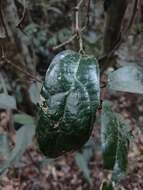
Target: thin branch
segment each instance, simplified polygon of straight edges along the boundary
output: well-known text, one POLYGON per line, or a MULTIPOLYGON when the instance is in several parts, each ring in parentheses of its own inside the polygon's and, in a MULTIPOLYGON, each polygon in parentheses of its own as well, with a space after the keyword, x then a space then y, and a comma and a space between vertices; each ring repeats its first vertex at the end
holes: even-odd
MULTIPOLYGON (((61 44, 58 45, 52 48, 53 52, 54 51, 70 43, 76 38, 77 38, 77 33, 74 34, 66 41, 61 44)), ((81 30, 82 33, 84 31, 86 27, 83 27, 81 30)))
POLYGON ((8 93, 4 79, 1 73, 0 74, 0 79, 3 90, 4 94, 7 95, 8 95, 8 93))
POLYGON ((41 173, 40 165, 38 164, 39 163, 34 161, 32 156, 31 155, 30 151, 28 150, 26 150, 26 154, 27 154, 29 158, 32 163, 32 165, 36 166, 34 167, 39 171, 40 175, 41 173))
POLYGON ((4 27, 5 35, 8 39, 9 35, 8 37, 8 33, 4 19, 2 7, 2 0, 0 0, 0 19, 2 23, 3 29, 4 27))
POLYGON ((126 28, 124 30, 123 28, 122 34, 120 31, 120 35, 119 37, 116 41, 115 44, 111 50, 107 53, 101 57, 99 59, 100 63, 101 62, 104 60, 108 60, 113 56, 114 52, 118 49, 125 38, 127 36, 130 29, 133 23, 134 19, 135 18, 138 7, 139 0, 134 0, 134 2, 132 14, 130 19, 128 23, 126 28))
POLYGON ((30 73, 28 71, 24 70, 20 67, 16 65, 11 61, 5 57, 2 57, 2 60, 6 62, 6 63, 10 65, 22 73, 29 77, 35 81, 40 82, 38 83, 42 83, 42 81, 38 79, 30 73))
POLYGON ((138 8, 139 0, 134 0, 133 11, 131 17, 127 26, 127 27, 124 32, 127 33, 131 27, 133 23, 134 19, 136 15, 137 10, 138 8))
POLYGON ((23 10, 22 17, 21 17, 19 22, 16 26, 16 27, 21 29, 21 25, 23 24, 26 14, 26 0, 22 0, 24 1, 23 6, 23 10))
POLYGON ((80 17, 79 19, 79 11, 82 4, 84 0, 80 0, 76 7, 75 8, 75 30, 77 34, 76 38, 77 37, 79 41, 79 52, 84 53, 83 46, 83 42, 81 32, 79 21, 80 17))
POLYGON ((80 0, 76 7, 74 8, 77 9, 79 10, 84 0, 80 0))
POLYGON ((86 14, 87 18, 86 24, 87 28, 90 22, 90 13, 89 15, 90 11, 90 6, 91 0, 88 0, 87 11, 87 16, 86 14))
POLYGON ((53 52, 54 51, 72 42, 77 36, 77 34, 75 34, 72 36, 66 41, 61 44, 58 45, 52 48, 53 52))
POLYGON ((79 10, 84 0, 80 0, 76 7, 75 8, 75 34, 74 34, 66 41, 61 44, 58 45, 52 48, 53 52, 54 51, 70 43, 76 38, 78 38, 79 42, 80 50, 79 50, 82 54, 83 52, 83 43, 81 33, 85 30, 86 26, 85 26, 80 29, 79 18, 79 10))
MULTIPOLYGON (((13 146, 15 143, 14 138, 13 140, 13 136, 15 133, 15 129, 13 123, 13 117, 12 110, 10 109, 6 109, 6 112, 9 119, 7 127, 9 137, 12 143, 13 146)), ((3 89, 4 94, 7 95, 8 95, 8 92, 7 87, 5 83, 5 81, 3 77, 2 73, 0 73, 0 79, 3 89)))

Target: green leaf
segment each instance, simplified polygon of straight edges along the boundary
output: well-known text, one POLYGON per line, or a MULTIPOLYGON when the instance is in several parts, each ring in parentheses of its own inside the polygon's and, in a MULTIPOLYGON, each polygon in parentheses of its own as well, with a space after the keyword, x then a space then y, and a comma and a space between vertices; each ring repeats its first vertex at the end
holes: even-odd
POLYGON ((109 74, 108 83, 109 89, 120 91, 135 93, 143 94, 143 68, 139 66, 133 65, 129 66, 125 66, 121 68, 120 68, 113 72, 109 74))
POLYGON ((5 161, 0 167, 0 174, 2 174, 7 168, 13 164, 16 164, 18 162, 25 151, 28 145, 30 145, 32 143, 32 139, 35 132, 35 126, 31 125, 27 126, 26 125, 22 127, 17 131, 16 136, 16 145, 14 149, 10 152, 8 160, 5 161))
POLYGON ((53 158, 61 155, 69 151, 78 149, 86 143, 90 136, 95 118, 95 114, 99 106, 100 102, 100 94, 99 73, 99 69, 97 61, 94 57, 83 56, 78 53, 68 50, 60 53, 55 57, 47 71, 43 87, 41 93, 41 99, 39 111, 39 117, 37 125, 36 134, 37 140, 39 144, 40 149, 45 155, 53 158))
POLYGON ((127 125, 124 122, 121 116, 112 111, 112 105, 107 101, 106 100, 103 104, 103 108, 102 112, 101 121, 102 126, 101 131, 102 150, 103 156, 103 160, 104 166, 106 169, 110 169, 114 171, 113 172, 112 180, 116 182, 120 181, 125 174, 127 167, 128 151, 129 147, 130 135, 127 125))
POLYGON ((80 153, 82 153, 86 162, 89 163, 89 162, 93 155, 96 148, 95 140, 91 137, 90 138, 87 142, 82 148, 80 151, 80 153))
POLYGON ((0 155, 4 157, 5 158, 7 158, 9 155, 10 150, 9 143, 8 135, 3 133, 0 133, 0 155))
POLYGON ((83 147, 80 151, 75 154, 75 159, 78 166, 83 173, 85 177, 91 186, 92 184, 92 180, 90 176, 90 169, 88 168, 88 164, 90 160, 94 153, 95 149, 96 145, 95 147, 95 143, 93 139, 94 138, 90 138, 88 141, 83 147))
POLYGON ((100 189, 101 190, 114 190, 114 188, 112 182, 108 182, 104 181, 101 186, 100 189))
POLYGON ((68 40, 68 37, 69 39, 72 34, 72 31, 67 28, 64 28, 58 32, 58 38, 61 43, 67 40, 68 40))
POLYGON ((85 178, 86 178, 90 185, 92 185, 92 181, 90 175, 90 171, 88 167, 88 164, 85 159, 82 153, 77 152, 75 155, 76 164, 77 164, 80 169, 84 174, 85 178))
POLYGON ((32 102, 35 104, 37 104, 39 102, 40 98, 41 84, 37 83, 32 83, 30 86, 29 90, 29 94, 32 102))
POLYGON ((22 114, 14 114, 14 121, 17 123, 24 125, 34 125, 34 118, 31 116, 24 113, 22 114))
POLYGON ((14 97, 9 95, 7 95, 3 93, 1 93, 0 96, 0 108, 5 109, 16 109, 16 102, 14 97))

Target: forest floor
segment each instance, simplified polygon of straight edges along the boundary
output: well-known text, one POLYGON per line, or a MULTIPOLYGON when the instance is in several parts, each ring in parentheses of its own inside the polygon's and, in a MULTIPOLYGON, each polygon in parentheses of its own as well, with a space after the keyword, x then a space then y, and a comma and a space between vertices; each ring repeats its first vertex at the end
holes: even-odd
MULTIPOLYGON (((89 185, 82 173, 77 166, 74 159, 74 154, 70 153, 57 159, 54 163, 45 163, 41 168, 37 163, 43 160, 43 156, 36 150, 34 145, 31 145, 22 157, 22 161, 26 164, 18 166, 18 168, 14 167, 9 168, 6 172, 1 178, 0 183, 0 189, 3 190, 74 190, 99 190, 102 182, 106 177, 106 179, 110 178, 111 173, 108 171, 103 169, 102 163, 101 150, 96 151, 91 160, 89 166, 91 173, 91 178, 93 181, 93 186, 89 185)), ((136 95, 130 94, 125 93, 120 96, 120 98, 116 98, 119 96, 111 96, 107 97, 113 101, 114 101, 114 107, 119 106, 118 110, 128 121, 130 128, 133 132, 133 137, 131 142, 129 155, 128 159, 129 163, 126 177, 121 182, 117 189, 120 190, 142 190, 143 188, 143 139, 143 129, 141 125, 143 120, 142 111, 143 110, 139 111, 138 106, 142 104, 143 98, 136 95), (135 113, 138 113, 135 119, 135 113)), ((100 126, 96 126, 94 131, 93 131, 96 142, 100 143, 100 126)))

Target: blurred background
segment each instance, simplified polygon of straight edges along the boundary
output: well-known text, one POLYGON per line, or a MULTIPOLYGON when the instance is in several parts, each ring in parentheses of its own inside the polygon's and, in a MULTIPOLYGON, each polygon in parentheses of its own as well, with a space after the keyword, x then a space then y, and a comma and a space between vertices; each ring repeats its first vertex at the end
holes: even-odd
MULTIPOLYGON (((100 115, 98 112, 94 130, 90 139, 80 152, 66 154, 55 160, 45 158, 38 149, 34 137, 33 139, 36 114, 36 104, 38 101, 43 79, 53 57, 58 53, 66 49, 71 49, 78 51, 78 45, 76 37, 72 41, 72 38, 75 33, 75 8, 78 2, 77 0, 8 0, 1 2, 0 7, 1 12, 0 19, 0 83, 0 174, 2 174, 0 180, 0 189, 3 190, 90 190, 99 190, 104 179, 110 178, 111 174, 109 171, 103 169, 101 153, 100 126, 100 115)), ((133 133, 133 137, 129 154, 129 163, 127 175, 117 189, 124 190, 143 190, 143 122, 143 99, 142 95, 129 93, 124 93, 104 90, 104 98, 113 102, 113 109, 122 114, 127 121, 133 133)), ((106 12, 104 8, 102 0, 90 0, 84 2, 80 8, 80 27, 85 29, 82 33, 83 43, 86 54, 93 55, 98 59, 102 54, 102 50, 104 35, 104 27, 106 20, 106 12)), ((141 1, 137 14, 127 35, 116 53, 116 67, 130 64, 143 66, 143 5, 141 1)), ((133 0, 131 0, 128 6, 122 25, 125 26, 130 19, 133 8, 133 0)), ((114 69, 111 64, 105 71, 107 73, 114 69)))

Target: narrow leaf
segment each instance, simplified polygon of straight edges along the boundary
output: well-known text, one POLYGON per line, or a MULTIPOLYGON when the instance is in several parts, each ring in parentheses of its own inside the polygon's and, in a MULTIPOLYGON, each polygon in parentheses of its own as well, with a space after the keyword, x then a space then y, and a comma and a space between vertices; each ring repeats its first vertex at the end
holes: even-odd
POLYGON ((32 83, 29 89, 29 93, 31 100, 34 104, 37 104, 40 99, 40 98, 41 84, 36 83, 32 83))
POLYGON ((0 156, 5 157, 5 158, 8 157, 10 150, 9 144, 9 140, 7 134, 1 133, 0 134, 0 156))
POLYGON ((116 157, 117 142, 118 136, 118 126, 116 118, 111 109, 111 107, 110 103, 106 101, 106 102, 103 103, 103 106, 101 118, 101 126, 102 124, 101 133, 102 148, 103 158, 103 163, 105 168, 108 169, 113 169, 116 157))
POLYGON ((16 145, 14 149, 10 152, 9 159, 6 161, 5 162, 0 168, 0 174, 1 174, 10 166, 15 163, 19 161, 22 155, 26 149, 28 145, 32 143, 32 139, 35 132, 35 126, 31 125, 32 126, 28 125, 30 126, 27 125, 26 127, 26 125, 22 127, 17 131, 16 136, 16 145))
POLYGON ((17 123, 24 125, 34 125, 34 118, 31 116, 27 114, 23 114, 25 113, 21 114, 15 114, 14 117, 14 121, 17 123))
POLYGON ((90 138, 87 143, 83 146, 81 150, 75 154, 75 159, 78 166, 83 173, 85 177, 89 183, 91 185, 92 185, 92 181, 90 177, 90 171, 88 167, 88 164, 90 160, 94 153, 96 145, 95 147, 95 140, 94 142, 93 138, 90 138))
POLYGON ((100 190, 114 190, 114 188, 112 182, 107 183, 109 182, 105 181, 103 181, 102 186, 101 184, 100 190))
POLYGON ((125 174, 127 167, 127 162, 129 145, 130 135, 127 125, 124 122, 121 116, 118 114, 112 111, 111 107, 113 106, 107 101, 103 103, 103 107, 101 119, 102 125, 101 134, 102 146, 103 158, 104 166, 105 168, 113 170, 113 173, 112 180, 116 182, 119 182, 125 174))
POLYGON ((16 101, 14 97, 9 95, 7 95, 3 93, 1 93, 0 96, 0 108, 7 109, 16 109, 16 101))
POLYGON ((120 68, 113 72, 109 74, 108 83, 108 85, 109 89, 113 89, 114 90, 127 92, 143 94, 143 68, 139 66, 133 65, 129 66, 125 66, 121 68, 120 68))
POLYGON ((88 165, 86 161, 81 153, 77 152, 75 156, 76 163, 80 169, 84 174, 85 178, 86 178, 90 185, 92 185, 92 181, 90 175, 90 171, 88 167, 88 165))

